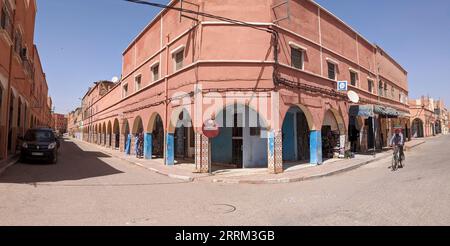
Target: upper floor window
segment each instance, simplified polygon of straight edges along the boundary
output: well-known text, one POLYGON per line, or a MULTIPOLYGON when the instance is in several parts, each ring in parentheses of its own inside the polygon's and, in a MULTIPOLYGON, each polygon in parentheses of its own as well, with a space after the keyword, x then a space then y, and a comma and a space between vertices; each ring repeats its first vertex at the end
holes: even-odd
POLYGON ((386 83, 384 83, 384 96, 387 97, 388 97, 388 84, 386 83))
POLYGON ((337 80, 337 65, 334 63, 329 61, 327 62, 328 68, 328 78, 332 80, 337 80))
POLYGON ((291 47, 291 63, 292 67, 303 70, 304 66, 304 52, 302 49, 294 47, 291 47))
POLYGON ((5 30, 9 33, 11 33, 12 23, 12 21, 11 12, 7 6, 7 2, 6 1, 0 12, 0 28, 5 30))
POLYGON ((373 80, 369 79, 368 80, 368 91, 371 93, 375 92, 373 90, 374 83, 373 80))
POLYGON ((395 97, 395 89, 392 85, 391 90, 391 98, 394 99, 395 97))
POLYGON ((174 63, 174 71, 177 71, 183 68, 184 58, 184 50, 185 50, 184 46, 181 46, 178 48, 171 52, 173 53, 172 54, 174 63))
POLYGON ((142 87, 142 77, 143 76, 139 75, 135 77, 135 91, 139 91, 142 87))
POLYGON ((122 97, 124 97, 124 98, 128 96, 128 84, 125 84, 124 86, 123 84, 122 97))
POLYGON ((354 71, 350 71, 350 84, 353 86, 357 86, 358 80, 358 74, 354 71))
POLYGON ((156 64, 151 67, 152 76, 152 80, 155 81, 159 80, 159 63, 156 64))
POLYGON ((17 54, 21 54, 22 46, 22 35, 20 31, 18 30, 17 29, 15 33, 14 44, 14 50, 17 54))
POLYGON ((379 96, 383 96, 383 83, 380 79, 378 86, 379 84, 378 89, 378 94, 379 96))

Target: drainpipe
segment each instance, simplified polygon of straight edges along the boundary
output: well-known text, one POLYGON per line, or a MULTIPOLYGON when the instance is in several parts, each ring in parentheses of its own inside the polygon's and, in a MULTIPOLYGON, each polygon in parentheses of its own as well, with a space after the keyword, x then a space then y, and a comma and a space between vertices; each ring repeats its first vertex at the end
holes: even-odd
POLYGON ((4 159, 7 159, 8 155, 8 142, 9 128, 10 128, 9 124, 10 118, 9 120, 10 103, 10 99, 12 79, 12 63, 13 59, 14 39, 14 31, 16 15, 16 9, 13 10, 12 32, 12 43, 10 46, 9 62, 8 81, 7 95, 6 106, 6 116, 5 132, 4 136, 6 137, 5 140, 4 156, 4 159))
POLYGON ((166 37, 166 67, 165 86, 165 104, 164 102, 165 108, 165 127, 164 142, 163 140, 164 146, 164 151, 163 155, 164 159, 164 164, 167 165, 167 141, 169 121, 168 116, 168 84, 169 64, 169 44, 170 38, 168 34, 166 37))

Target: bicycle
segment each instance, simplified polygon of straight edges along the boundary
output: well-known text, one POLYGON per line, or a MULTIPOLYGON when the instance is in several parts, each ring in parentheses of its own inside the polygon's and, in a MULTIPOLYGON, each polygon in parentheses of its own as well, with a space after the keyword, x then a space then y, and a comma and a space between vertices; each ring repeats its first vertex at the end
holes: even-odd
POLYGON ((394 151, 392 161, 392 171, 393 171, 397 170, 399 166, 402 167, 403 167, 402 158, 400 155, 400 151, 399 146, 394 146, 394 151))

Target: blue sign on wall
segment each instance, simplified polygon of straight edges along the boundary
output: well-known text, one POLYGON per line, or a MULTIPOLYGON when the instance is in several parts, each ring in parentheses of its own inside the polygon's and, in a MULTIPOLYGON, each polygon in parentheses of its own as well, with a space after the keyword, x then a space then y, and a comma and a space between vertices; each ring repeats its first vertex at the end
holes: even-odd
POLYGON ((337 90, 340 91, 347 91, 348 89, 348 82, 346 81, 338 81, 337 84, 337 90))

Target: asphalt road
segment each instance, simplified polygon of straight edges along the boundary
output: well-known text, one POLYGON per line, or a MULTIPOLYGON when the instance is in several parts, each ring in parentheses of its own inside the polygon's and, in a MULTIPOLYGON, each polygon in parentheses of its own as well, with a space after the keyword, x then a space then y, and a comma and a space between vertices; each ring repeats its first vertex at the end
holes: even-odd
POLYGON ((206 225, 450 225, 450 154, 449 150, 450 136, 443 136, 427 140, 424 144, 407 153, 406 168, 393 172, 387 167, 391 164, 388 160, 380 161, 346 173, 320 179, 296 183, 269 185, 242 185, 199 182, 187 183, 151 172, 118 159, 107 156, 98 151, 94 146, 79 142, 65 141, 60 149, 59 162, 55 165, 20 163, 9 168, 0 177, 0 225, 206 225))

